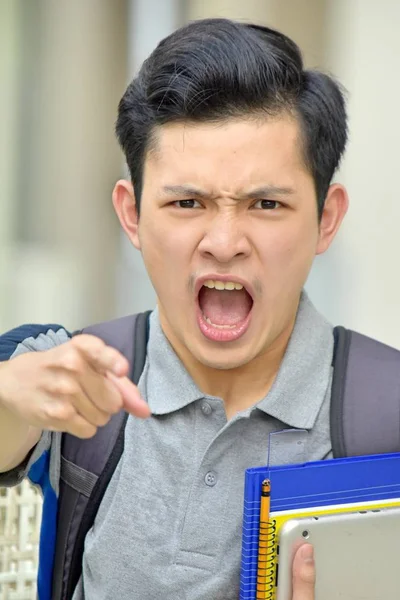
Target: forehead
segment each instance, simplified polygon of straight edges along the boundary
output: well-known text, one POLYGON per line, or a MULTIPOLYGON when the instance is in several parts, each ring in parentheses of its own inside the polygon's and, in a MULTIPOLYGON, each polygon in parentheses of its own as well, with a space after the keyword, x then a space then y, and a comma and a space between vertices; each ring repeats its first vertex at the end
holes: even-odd
POLYGON ((298 123, 290 116, 272 119, 244 120, 229 120, 222 123, 173 123, 158 127, 154 133, 153 143, 147 155, 145 170, 153 183, 157 182, 161 185, 174 179, 174 183, 181 182, 210 181, 214 185, 228 190, 233 184, 239 188, 267 181, 269 184, 294 185, 297 179, 310 176, 304 164, 301 148, 300 133, 298 123))

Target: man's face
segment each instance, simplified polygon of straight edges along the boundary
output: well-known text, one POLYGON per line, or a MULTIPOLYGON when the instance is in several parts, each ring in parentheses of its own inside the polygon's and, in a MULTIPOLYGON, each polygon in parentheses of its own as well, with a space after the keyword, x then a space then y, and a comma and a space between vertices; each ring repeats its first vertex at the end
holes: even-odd
POLYGON ((220 124, 173 124, 160 127, 156 135, 156 149, 148 153, 145 164, 138 234, 130 238, 141 251, 148 272, 157 294, 161 321, 166 335, 179 354, 187 352, 205 366, 223 369, 237 368, 268 352, 293 325, 300 294, 309 272, 315 254, 323 250, 318 223, 316 196, 312 177, 303 164, 297 123, 287 116, 278 119, 261 121, 233 120, 220 124))

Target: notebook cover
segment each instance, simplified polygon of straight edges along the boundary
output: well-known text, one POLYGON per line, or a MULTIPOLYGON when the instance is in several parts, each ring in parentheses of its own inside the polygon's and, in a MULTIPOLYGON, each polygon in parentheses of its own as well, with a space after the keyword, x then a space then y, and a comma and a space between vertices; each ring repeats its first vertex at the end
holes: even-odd
POLYGON ((388 506, 387 501, 400 499, 400 453, 383 455, 348 458, 313 462, 279 467, 259 467, 246 470, 245 477, 240 594, 240 600, 255 600, 256 590, 261 483, 267 476, 271 481, 271 514, 280 511, 293 511, 316 507, 320 510, 331 505, 349 505, 353 503, 363 503, 368 506, 372 502, 381 502, 388 506))

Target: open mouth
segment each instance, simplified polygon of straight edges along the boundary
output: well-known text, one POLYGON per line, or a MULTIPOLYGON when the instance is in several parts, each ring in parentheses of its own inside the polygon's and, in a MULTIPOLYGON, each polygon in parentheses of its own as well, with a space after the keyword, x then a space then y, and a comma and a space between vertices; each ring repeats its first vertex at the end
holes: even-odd
POLYGON ((247 329, 250 321, 250 317, 253 305, 253 298, 242 284, 234 281, 206 280, 200 289, 198 296, 198 301, 199 311, 198 318, 199 326, 203 334, 209 339, 216 341, 232 341, 237 339, 243 335, 247 329))

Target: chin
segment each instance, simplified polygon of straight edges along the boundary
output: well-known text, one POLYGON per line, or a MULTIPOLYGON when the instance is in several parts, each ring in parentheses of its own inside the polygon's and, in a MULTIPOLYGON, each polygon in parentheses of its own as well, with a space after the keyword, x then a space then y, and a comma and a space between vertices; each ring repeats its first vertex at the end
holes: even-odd
POLYGON ((225 350, 220 351, 222 352, 215 353, 215 357, 212 356, 212 352, 207 353, 207 355, 197 355, 197 360, 206 367, 211 368, 218 370, 231 370, 236 369, 242 367, 252 361, 253 356, 242 357, 244 356, 229 356, 230 353, 225 350))

